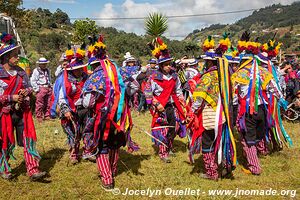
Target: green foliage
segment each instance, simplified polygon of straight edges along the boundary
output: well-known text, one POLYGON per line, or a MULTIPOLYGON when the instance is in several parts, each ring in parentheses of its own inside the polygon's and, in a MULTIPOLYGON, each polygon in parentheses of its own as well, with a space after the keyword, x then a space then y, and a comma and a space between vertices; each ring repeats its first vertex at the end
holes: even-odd
POLYGON ((82 43, 82 42, 87 40, 88 36, 93 35, 94 35, 98 34, 97 27, 95 21, 93 21, 87 18, 86 20, 76 20, 74 23, 74 29, 75 27, 74 35, 73 39, 75 43, 82 43))
POLYGON ((251 25, 256 23, 260 23, 264 26, 261 28, 265 28, 274 27, 272 28, 280 27, 284 27, 289 26, 293 24, 300 24, 300 11, 299 13, 300 6, 300 2, 296 2, 291 5, 288 5, 284 6, 280 4, 278 4, 270 6, 263 8, 258 11, 253 12, 253 14, 249 16, 238 21, 236 24, 240 26, 244 29, 251 27, 251 25))
POLYGON ((291 33, 286 33, 281 39, 282 42, 285 47, 287 47, 291 46, 291 45, 293 41, 292 42, 292 37, 291 33))
POLYGON ((68 41, 68 38, 66 37, 62 34, 57 33, 53 32, 48 33, 50 34, 40 34, 39 37, 38 45, 43 47, 43 51, 45 51, 53 49, 58 51, 62 51, 66 49, 68 41))
POLYGON ((251 38, 254 39, 257 37, 259 37, 261 43, 267 42, 268 40, 272 38, 275 32, 279 32, 278 33, 275 39, 283 43, 282 49, 288 51, 296 49, 298 44, 300 43, 300 39, 295 36, 296 33, 299 33, 300 21, 300 2, 296 2, 292 4, 283 6, 282 4, 272 5, 255 11, 249 16, 239 20, 235 23, 230 25, 214 24, 208 27, 202 29, 199 33, 197 29, 186 37, 186 41, 197 42, 203 43, 207 36, 208 35, 216 35, 220 36, 213 39, 218 40, 224 31, 229 32, 233 44, 235 45, 241 36, 243 31, 248 30, 251 32, 251 38))
POLYGON ((54 19, 57 24, 63 24, 70 25, 71 23, 70 24, 70 19, 67 13, 63 12, 61 9, 57 9, 55 13, 54 12, 52 18, 54 19))
POLYGON ((9 16, 13 17, 17 17, 20 16, 21 12, 21 9, 18 7, 24 2, 21 0, 1 0, 0 3, 0 13, 5 13, 9 16))
POLYGON ((146 34, 155 38, 156 37, 163 35, 166 30, 167 30, 168 26, 168 22, 167 17, 159 13, 150 13, 146 19, 145 22, 145 26, 146 34))
POLYGON ((222 24, 213 24, 208 27, 204 27, 206 28, 201 29, 201 31, 209 31, 218 29, 222 29, 226 27, 226 25, 222 24))
POLYGON ((196 52, 199 52, 200 50, 200 46, 195 43, 189 42, 185 44, 184 49, 186 51, 189 56, 194 56, 196 52))
POLYGON ((49 29, 58 28, 62 26, 70 26, 70 20, 67 14, 62 11, 58 8, 53 14, 47 9, 37 8, 39 9, 33 10, 27 10, 23 11, 23 16, 16 19, 17 27, 24 29, 40 29, 45 28, 49 29))
POLYGON ((148 50, 147 45, 146 45, 149 40, 149 39, 145 37, 139 36, 133 33, 126 33, 123 31, 118 31, 117 29, 110 27, 108 28, 100 27, 98 31, 100 33, 104 36, 104 41, 107 46, 108 51, 107 51, 110 56, 111 57, 115 59, 118 63, 122 63, 123 62, 125 53, 129 51, 132 55, 139 59, 143 59, 142 57, 152 54, 148 52, 148 50))

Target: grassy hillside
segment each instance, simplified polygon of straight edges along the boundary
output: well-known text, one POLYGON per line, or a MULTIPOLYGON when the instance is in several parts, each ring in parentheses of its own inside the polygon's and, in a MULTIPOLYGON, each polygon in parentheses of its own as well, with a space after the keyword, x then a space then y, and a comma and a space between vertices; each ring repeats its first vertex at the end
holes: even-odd
POLYGON ((235 44, 245 30, 250 30, 252 38, 260 37, 260 42, 265 42, 269 39, 273 37, 274 33, 277 32, 276 39, 283 42, 283 49, 289 52, 294 51, 300 51, 300 2, 296 2, 292 4, 285 6, 279 4, 260 9, 254 12, 249 16, 239 20, 232 24, 215 24, 200 30, 198 29, 195 30, 186 37, 186 41, 198 42, 202 43, 206 39, 208 35, 213 35, 217 41, 222 34, 225 31, 230 33, 233 40, 235 44))

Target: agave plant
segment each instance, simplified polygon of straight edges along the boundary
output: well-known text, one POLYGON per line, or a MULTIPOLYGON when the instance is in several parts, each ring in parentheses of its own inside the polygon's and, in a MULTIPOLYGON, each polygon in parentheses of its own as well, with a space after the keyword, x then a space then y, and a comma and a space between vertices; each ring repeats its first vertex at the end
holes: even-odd
POLYGON ((168 26, 167 22, 167 17, 163 15, 160 13, 150 13, 146 19, 145 22, 145 26, 146 34, 155 38, 160 36, 167 30, 168 26))

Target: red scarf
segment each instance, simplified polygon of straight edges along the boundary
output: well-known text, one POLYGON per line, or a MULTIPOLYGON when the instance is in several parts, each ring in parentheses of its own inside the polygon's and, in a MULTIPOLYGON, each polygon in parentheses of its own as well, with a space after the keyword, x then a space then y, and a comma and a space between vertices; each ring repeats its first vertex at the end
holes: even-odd
POLYGON ((76 91, 73 95, 72 92, 72 83, 68 80, 68 74, 66 69, 64 72, 64 79, 66 90, 66 94, 68 101, 70 107, 73 112, 76 112, 75 102, 79 99, 81 94, 82 88, 85 82, 86 81, 82 79, 81 81, 74 83, 73 84, 74 84, 76 88, 76 91))
MULTIPOLYGON (((205 131, 204 127, 203 126, 203 114, 202 112, 204 108, 205 103, 202 103, 197 113, 191 115, 193 115, 192 121, 190 121, 187 128, 189 128, 191 129, 193 134, 192 136, 190 145, 193 146, 197 138, 201 137, 203 132, 205 131)), ((191 113, 193 112, 191 111, 190 111, 191 113)))
MULTIPOLYGON (((183 120, 185 119, 185 115, 180 103, 179 99, 176 94, 175 91, 176 83, 176 79, 174 79, 173 77, 169 80, 160 80, 154 79, 155 82, 163 89, 162 93, 158 96, 155 96, 155 97, 163 107, 165 107, 169 100, 170 96, 171 96, 178 111, 180 119, 183 120)), ((159 116, 158 117, 158 113, 154 113, 153 119, 152 122, 152 127, 159 126, 161 125, 157 124, 156 125, 156 121, 159 116)))
MULTIPOLYGON (((1 108, 3 113, 1 118, 2 132, 2 143, 3 141, 2 149, 7 150, 9 144, 15 144, 15 140, 13 130, 14 132, 13 125, 11 115, 9 111, 5 111, 1 108)), ((32 114, 29 108, 25 108, 23 112, 24 129, 23 132, 25 138, 29 138, 34 140, 35 142, 36 140, 36 135, 32 114)), ((22 82, 23 81, 22 77, 18 75, 14 76, 9 76, 9 79, 4 79, 2 80, 8 84, 7 90, 6 88, 3 94, 4 95, 17 95, 20 89, 24 89, 24 85, 23 87, 22 82)))

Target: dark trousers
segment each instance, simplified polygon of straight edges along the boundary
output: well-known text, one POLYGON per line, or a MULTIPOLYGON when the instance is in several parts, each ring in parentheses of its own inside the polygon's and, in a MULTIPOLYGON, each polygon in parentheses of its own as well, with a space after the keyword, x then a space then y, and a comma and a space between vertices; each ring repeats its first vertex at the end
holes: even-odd
POLYGON ((142 109, 143 107, 145 111, 147 108, 146 99, 144 94, 142 93, 140 93, 139 96, 139 104, 138 109, 139 113, 142 109))
POLYGON ((233 126, 236 126, 236 123, 238 111, 238 105, 233 105, 233 109, 232 122, 233 126))
POLYGON ((167 120, 168 122, 168 126, 173 126, 168 129, 168 133, 167 136, 172 142, 176 136, 175 127, 176 123, 176 119, 175 112, 174 108, 172 104, 167 104, 165 107, 165 111, 167 120))
POLYGON ((250 145, 254 145, 259 141, 261 141, 264 137, 266 133, 267 129, 266 124, 266 111, 263 105, 261 105, 258 107, 258 111, 256 114, 250 115, 251 114, 246 114, 245 119, 246 131, 242 133, 244 138, 245 138, 247 144, 250 145))
POLYGON ((213 152, 214 151, 214 147, 215 131, 213 130, 205 130, 202 134, 202 152, 205 153, 213 152))
MULTIPOLYGON (((12 113, 11 114, 13 126, 16 130, 16 139, 18 146, 22 146, 23 148, 23 133, 24 127, 23 116, 21 112, 19 113, 14 112, 12 113)), ((0 122, 0 132, 2 129, 2 125, 0 122)))

